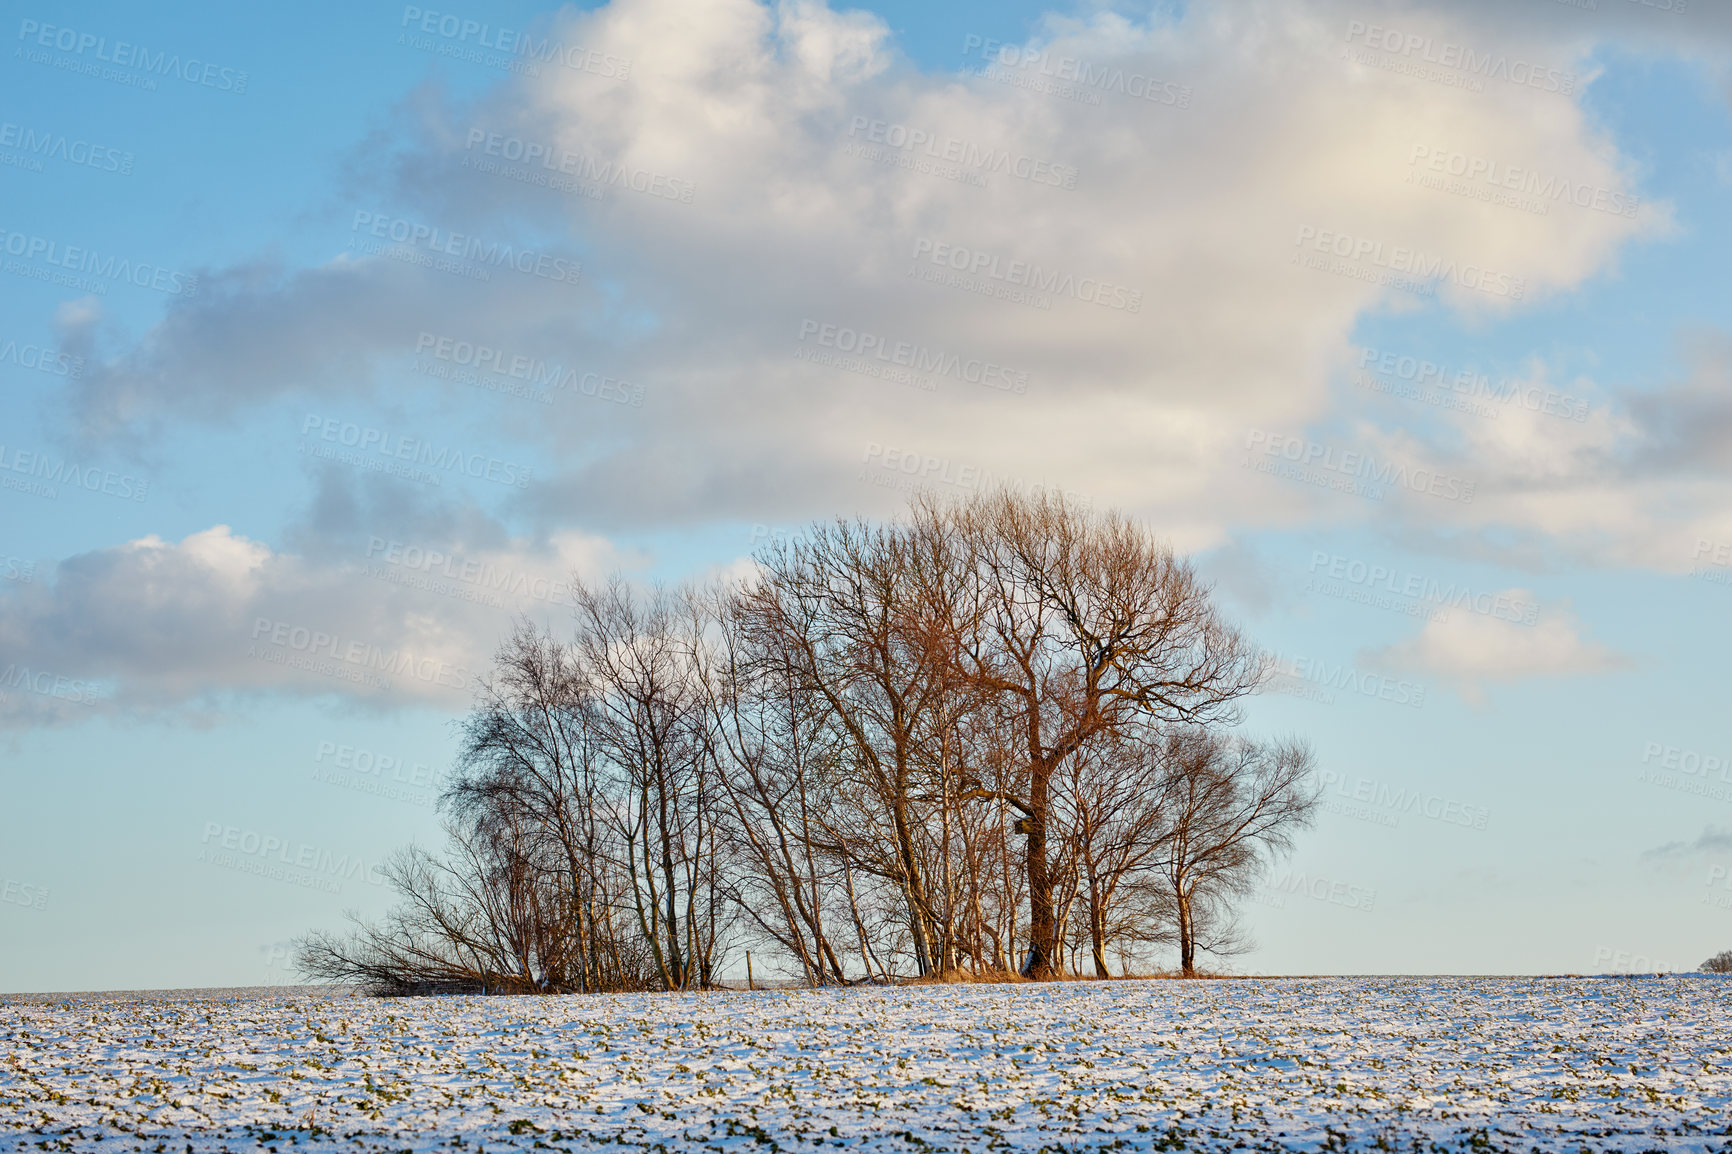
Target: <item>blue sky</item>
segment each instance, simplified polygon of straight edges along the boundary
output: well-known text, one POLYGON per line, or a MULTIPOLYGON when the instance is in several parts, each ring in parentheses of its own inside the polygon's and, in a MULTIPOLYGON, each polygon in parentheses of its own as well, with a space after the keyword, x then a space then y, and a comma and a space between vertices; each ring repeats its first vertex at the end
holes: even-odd
POLYGON ((1732 941, 1732 741, 1723 708, 1732 635, 1732 140, 1727 15, 1627 3, 1289 3, 865 6, 619 0, 585 9, 508 4, 366 10, 328 3, 274 11, 63 3, 13 17, 0 78, 0 797, 0 991, 281 982, 287 940, 389 900, 364 874, 309 887, 200 860, 230 832, 368 863, 439 831, 429 799, 476 675, 516 612, 560 621, 556 586, 573 572, 673 579, 733 571, 766 536, 833 514, 892 515, 911 476, 960 496, 981 476, 1064 490, 1142 516, 1190 554, 1287 675, 1253 705, 1247 729, 1309 737, 1331 788, 1326 813, 1246 916, 1259 948, 1233 964, 1257 972, 1571 972, 1693 966, 1732 941), (992 363, 1027 383, 1020 394, 941 373, 910 386, 848 361, 859 332, 992 363), (412 673, 368 681, 363 660, 298 667, 297 629, 331 653, 412 653, 412 673), (477 42, 505 27, 561 46, 565 60, 531 68, 477 42), (1059 274, 1029 300, 1012 263, 1059 274))

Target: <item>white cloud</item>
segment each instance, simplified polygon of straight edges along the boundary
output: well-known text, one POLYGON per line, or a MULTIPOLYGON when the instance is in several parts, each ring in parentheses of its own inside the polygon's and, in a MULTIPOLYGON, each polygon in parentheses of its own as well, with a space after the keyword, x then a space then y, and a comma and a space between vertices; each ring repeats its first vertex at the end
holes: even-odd
MULTIPOLYGON (((1042 92, 1038 70, 979 76, 916 72, 873 16, 800 2, 619 0, 567 18, 560 38, 633 63, 629 81, 557 67, 461 100, 429 85, 354 160, 356 202, 330 219, 330 258, 303 269, 255 258, 212 273, 141 339, 125 340, 92 300, 61 310, 67 347, 90 361, 73 390, 87 436, 140 436, 168 423, 241 422, 290 396, 415 404, 418 420, 465 386, 406 368, 424 333, 641 383, 642 409, 565 397, 550 407, 503 400, 493 420, 537 459, 558 463, 501 515, 528 513, 541 529, 523 538, 472 506, 419 504, 400 487, 319 473, 313 508, 276 550, 218 527, 171 544, 151 537, 66 560, 55 579, 0 597, 0 636, 24 663, 102 682, 116 708, 176 708, 222 691, 351 694, 381 704, 462 702, 456 686, 399 674, 387 688, 347 680, 355 661, 311 671, 256 656, 258 637, 326 635, 369 655, 406 652, 473 673, 485 662, 506 615, 462 582, 428 592, 428 572, 377 558, 374 541, 550 579, 619 560, 605 541, 570 531, 885 512, 903 499, 886 451, 921 460, 918 479, 958 494, 987 477, 1062 488, 1148 517, 1183 550, 1207 549, 1261 528, 1371 525, 1408 539, 1449 536, 1460 549, 1531 560, 1558 546, 1596 561, 1682 571, 1701 542, 1732 540, 1725 338, 1700 337, 1687 381, 1638 395, 1528 364, 1524 383, 1590 399, 1582 422, 1508 405, 1495 419, 1395 409, 1343 387, 1366 316, 1430 307, 1470 325, 1503 319, 1611 271, 1627 246, 1669 234, 1670 207, 1646 202, 1634 216, 1556 201, 1532 212, 1423 180, 1432 156, 1495 163, 1612 200, 1640 191, 1640 173, 1584 111, 1578 97, 1604 36, 1698 56, 1724 28, 1703 23, 1695 39, 1616 9, 1601 26, 1535 5, 1386 6, 1381 25, 1573 74, 1573 96, 1491 78, 1478 91, 1409 74, 1410 59, 1348 36, 1365 9, 1332 0, 1196 3, 1181 18, 1049 17, 1031 48, 1088 66, 1105 84, 1042 92), (354 250, 353 209, 392 215, 501 247, 583 261, 575 286, 495 266, 484 281, 354 250), (1247 436, 1261 430, 1474 485, 1471 502, 1401 486, 1372 501, 1244 467, 1247 436), (1428 297, 1373 281, 1408 252, 1453 268, 1428 297), (547 168, 508 159, 532 143, 601 188, 552 192, 547 168), (879 349, 944 353, 913 387, 883 375, 879 349), (832 347, 843 330, 876 338, 873 353, 832 347), (1008 297, 1047 276, 1032 305, 1008 297)), ((1470 695, 1486 680, 1608 669, 1618 661, 1561 614, 1527 627, 1466 614, 1375 656, 1455 680, 1470 695)), ((11 694, 5 710, 43 709, 44 694, 11 694)))
MULTIPOLYGON (((1718 331, 1684 334, 1685 379, 1640 390, 1628 387, 1610 391, 1590 380, 1552 381, 1543 362, 1533 362, 1526 374, 1500 385, 1513 389, 1523 400, 1500 405, 1495 420, 1442 410, 1446 432, 1434 434, 1425 453, 1442 467, 1472 474, 1478 483, 1473 505, 1436 509, 1436 517, 1475 531, 1512 531, 1525 541, 1539 540, 1591 564, 1637 567, 1678 574, 1691 567, 1699 541, 1732 541, 1732 338, 1718 331)), ((1389 445, 1389 433, 1367 429, 1366 438, 1389 445)))
MULTIPOLYGON (((371 256, 297 272, 239 269, 212 278, 209 297, 179 304, 141 345, 86 374, 85 413, 93 429, 164 415, 193 420, 291 390, 351 391, 389 378, 384 365, 426 328, 610 368, 647 386, 641 420, 572 409, 549 412, 537 435, 570 466, 535 492, 541 516, 635 523, 730 517, 763 520, 888 507, 895 498, 857 478, 864 445, 878 441, 1007 476, 1042 478, 1155 517, 1186 545, 1220 542, 1226 526, 1460 515, 1411 502, 1372 508, 1245 471, 1238 462, 1247 427, 1300 430, 1331 415, 1331 387, 1357 321, 1371 311, 1419 307, 1420 297, 1293 261, 1339 243, 1363 273, 1409 249, 1456 263, 1435 304, 1469 317, 1498 316, 1574 287, 1610 265, 1622 246, 1665 227, 1664 205, 1633 219, 1562 204, 1540 216, 1410 184, 1416 147, 1487 157, 1614 193, 1631 191, 1631 170, 1571 97, 1494 79, 1477 93, 1342 58, 1358 8, 1329 1, 1195 5, 1178 24, 1105 15, 1047 22, 1040 48, 1084 61, 1109 79, 1096 104, 983 77, 920 74, 901 61, 874 18, 817 5, 621 0, 571 19, 564 38, 634 62, 629 82, 556 67, 457 105, 425 93, 396 137, 370 144, 365 162, 385 207, 454 231, 568 246, 584 256, 585 284, 572 291, 505 276, 487 290, 371 256), (931 392, 796 358, 821 349, 808 319, 1027 373, 1024 396, 930 372, 931 392), (632 172, 691 184, 691 204, 610 185, 598 201, 474 170, 476 130, 632 172), (1037 265, 1091 294, 1098 283, 1141 296, 1135 313, 1052 292, 1043 310, 920 278, 957 271, 931 259, 941 243, 1007 271, 1037 265), (1113 90, 1156 81, 1188 89, 1187 108, 1113 90), (952 157, 1003 157, 979 181, 946 179, 952 157), (925 133, 936 156, 891 144, 925 133)), ((1403 27, 1588 74, 1593 39, 1577 25, 1510 24, 1474 9, 1407 12, 1403 27)), ((546 174, 499 156, 491 159, 518 176, 546 174)))
POLYGON ((1522 623, 1514 612, 1499 612, 1498 607, 1534 604, 1537 599, 1531 591, 1513 587, 1488 596, 1484 611, 1453 611, 1441 618, 1428 621, 1414 638, 1361 655, 1363 661, 1374 667, 1422 672, 1453 682, 1466 699, 1475 704, 1484 702, 1484 683, 1542 677, 1600 673, 1629 665, 1628 659, 1581 636, 1580 625, 1566 604, 1542 613, 1533 624, 1522 623))
POLYGON ((7 654, 0 699, 0 725, 65 721, 100 712, 134 713, 201 708, 231 694, 269 693, 303 697, 342 695, 383 709, 418 704, 462 709, 516 613, 543 620, 562 619, 574 571, 591 580, 626 561, 601 539, 567 533, 539 546, 517 540, 492 548, 466 548, 433 538, 366 537, 365 548, 346 558, 317 560, 273 550, 219 525, 171 543, 152 536, 68 559, 47 579, 0 594, 0 652, 7 654))

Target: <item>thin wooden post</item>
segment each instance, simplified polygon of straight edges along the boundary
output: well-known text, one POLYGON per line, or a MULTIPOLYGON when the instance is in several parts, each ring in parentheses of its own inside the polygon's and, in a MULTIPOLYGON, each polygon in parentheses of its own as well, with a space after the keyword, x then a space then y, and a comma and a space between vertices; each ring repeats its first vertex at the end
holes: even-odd
POLYGON ((751 957, 750 951, 746 951, 746 964, 748 975, 748 990, 750 991, 755 988, 753 979, 751 957))

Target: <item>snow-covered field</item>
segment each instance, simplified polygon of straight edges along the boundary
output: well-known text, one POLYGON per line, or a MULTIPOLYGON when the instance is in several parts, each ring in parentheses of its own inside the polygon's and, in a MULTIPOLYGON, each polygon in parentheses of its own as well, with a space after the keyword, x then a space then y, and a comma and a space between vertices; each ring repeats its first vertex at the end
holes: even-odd
POLYGON ((603 1143, 672 1150, 961 1149, 1363 1149, 1732 1150, 1732 982, 1703 977, 1630 979, 1363 979, 1084 983, 597 997, 381 1000, 288 992, 199 997, 0 999, 0 1148, 151 1150, 589 1148, 603 1143))

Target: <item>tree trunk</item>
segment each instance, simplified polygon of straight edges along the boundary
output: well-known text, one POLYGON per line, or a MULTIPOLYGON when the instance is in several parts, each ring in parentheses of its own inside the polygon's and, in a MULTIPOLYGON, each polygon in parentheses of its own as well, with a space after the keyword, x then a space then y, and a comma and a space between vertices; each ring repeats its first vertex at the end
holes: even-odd
POLYGON ((658 773, 657 793, 658 803, 658 830, 661 842, 661 863, 663 875, 667 941, 668 969, 674 981, 674 988, 684 989, 689 983, 686 961, 682 957, 678 914, 673 835, 669 820, 667 788, 664 774, 658 773))
POLYGON ((1177 895, 1178 930, 1180 939, 1181 971, 1184 977, 1195 977, 1195 950, 1194 931, 1189 894, 1181 890, 1177 895))
POLYGON ((1031 768, 1026 853, 1030 908, 1030 955, 1024 970, 1025 975, 1036 980, 1046 980, 1056 976, 1057 948, 1052 883, 1047 854, 1046 824, 1050 768, 1039 764, 1031 768))
MULTIPOLYGON (((870 981, 873 976, 873 966, 874 960, 869 949, 867 931, 859 909, 856 893, 852 881, 852 869, 845 856, 843 862, 843 873, 847 897, 849 902, 851 917, 857 933, 863 963, 865 967, 866 978, 870 981)), ((888 975, 880 964, 879 970, 888 985, 888 975)))
POLYGON ((1090 890, 1090 929, 1092 953, 1096 976, 1103 979, 1110 977, 1105 955, 1105 939, 1104 912, 1102 908, 1098 884, 1091 879, 1090 890))
POLYGON ((922 977, 932 972, 929 929, 924 910, 925 905, 923 883, 914 849, 913 838, 905 802, 901 794, 903 787, 899 780, 897 787, 898 796, 893 799, 892 816, 904 878, 902 887, 909 915, 910 928, 913 936, 918 971, 922 977))

